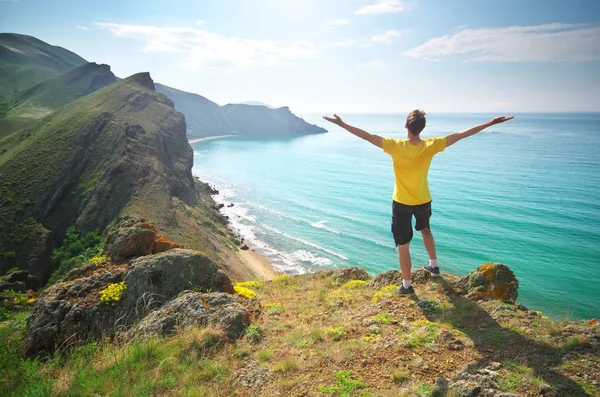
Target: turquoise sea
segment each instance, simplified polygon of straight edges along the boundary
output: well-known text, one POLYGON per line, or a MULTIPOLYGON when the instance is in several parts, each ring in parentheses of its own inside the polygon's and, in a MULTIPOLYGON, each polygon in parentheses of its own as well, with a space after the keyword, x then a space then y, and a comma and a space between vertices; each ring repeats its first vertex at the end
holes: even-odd
MULTIPOLYGON (((442 271, 462 276, 486 261, 506 263, 520 279, 519 303, 555 316, 567 315, 572 318, 600 318, 600 113, 517 114, 514 120, 496 126, 456 144, 434 158, 428 177, 433 200, 432 226, 442 271)), ((222 209, 250 245, 266 256, 282 271, 291 273, 306 272, 318 269, 358 265, 373 274, 400 267, 390 231, 392 190, 394 182, 391 159, 379 149, 315 115, 301 115, 306 121, 325 127, 330 133, 296 138, 225 138, 194 143, 194 174, 220 189, 217 201, 235 206, 222 209)), ((445 135, 492 119, 492 114, 429 114, 423 137, 445 135)), ((390 137, 405 138, 404 115, 342 115, 345 121, 371 132, 390 137)), ((420 235, 416 233, 411 246, 414 268, 428 261, 420 235)))

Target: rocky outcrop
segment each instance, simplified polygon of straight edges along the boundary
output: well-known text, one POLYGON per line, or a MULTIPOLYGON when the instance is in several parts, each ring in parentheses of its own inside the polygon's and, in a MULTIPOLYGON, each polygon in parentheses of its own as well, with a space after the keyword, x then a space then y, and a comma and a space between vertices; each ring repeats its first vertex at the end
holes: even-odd
POLYGON ((179 330, 194 326, 211 326, 224 330, 231 341, 240 337, 249 323, 251 317, 249 312, 244 306, 238 296, 218 292, 205 294, 192 291, 185 291, 159 309, 153 311, 128 332, 129 338, 134 339, 147 338, 145 337, 170 335, 179 330))
POLYGON ((28 290, 36 290, 40 286, 39 281, 36 277, 23 270, 18 270, 0 278, 0 292, 7 290, 11 290, 21 292, 28 290))
POLYGON ((308 123, 302 119, 293 114, 287 106, 275 109, 271 109, 264 106, 258 106, 238 104, 228 104, 223 107, 225 114, 228 118, 233 126, 236 134, 243 135, 265 135, 288 136, 296 136, 310 134, 317 134, 328 132, 324 128, 308 123))
POLYGON ((204 291, 233 293, 232 285, 228 277, 220 270, 216 264, 200 252, 180 249, 175 249, 159 254, 146 256, 135 259, 128 265, 111 265, 101 268, 91 265, 68 275, 65 280, 51 287, 34 304, 27 322, 27 335, 23 343, 22 352, 29 356, 67 346, 89 338, 113 337, 117 331, 127 329, 141 320, 154 310, 161 307, 186 289, 195 289, 204 291), (105 290, 109 285, 124 282, 124 289, 118 300, 108 304, 100 301, 100 291, 105 290))
POLYGON ((184 248, 183 245, 170 241, 164 236, 158 233, 157 228, 142 219, 136 220, 130 217, 125 217, 118 224, 107 232, 107 236, 105 244, 104 251, 109 257, 115 260, 124 260, 129 258, 143 256, 167 251, 176 248, 184 248))
POLYGON ((517 299, 519 282, 513 272, 506 265, 498 263, 485 263, 469 274, 464 276, 457 282, 455 287, 463 294, 467 294, 469 298, 478 299, 494 299, 503 301, 509 303, 515 303, 517 299))
POLYGON ((320 272, 323 276, 328 277, 340 284, 342 284, 352 280, 361 280, 366 281, 370 279, 370 277, 364 269, 356 267, 350 267, 350 268, 326 270, 320 272))

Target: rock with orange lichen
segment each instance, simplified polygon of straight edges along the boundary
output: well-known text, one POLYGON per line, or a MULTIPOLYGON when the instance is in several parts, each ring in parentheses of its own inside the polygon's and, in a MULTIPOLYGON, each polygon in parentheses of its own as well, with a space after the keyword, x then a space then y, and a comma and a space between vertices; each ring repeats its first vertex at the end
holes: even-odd
POLYGON ((165 236, 161 235, 157 235, 154 241, 153 252, 154 253, 159 253, 168 251, 172 249, 179 248, 186 248, 182 245, 174 242, 167 239, 165 236))
POLYGON ((506 265, 498 263, 485 263, 469 274, 464 276, 457 282, 456 287, 471 298, 488 299, 493 299, 511 303, 515 303, 518 296, 518 289, 519 283, 515 275, 506 265))
POLYGON ((105 254, 114 259, 120 260, 152 254, 155 240, 157 235, 156 230, 153 226, 142 220, 136 220, 127 216, 108 232, 104 249, 105 254))
POLYGON ((169 240, 163 235, 159 234, 156 227, 142 219, 138 220, 128 217, 126 217, 108 232, 105 247, 105 253, 115 259, 121 260, 153 254, 165 252, 177 248, 185 248, 184 246, 175 242, 169 240))

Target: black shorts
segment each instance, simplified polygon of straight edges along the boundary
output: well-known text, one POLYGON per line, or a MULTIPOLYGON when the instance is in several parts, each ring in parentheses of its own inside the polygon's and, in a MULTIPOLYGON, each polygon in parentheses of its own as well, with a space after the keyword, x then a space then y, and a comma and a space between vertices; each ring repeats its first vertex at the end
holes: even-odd
POLYGON ((412 225, 412 217, 414 214, 416 221, 415 230, 419 231, 430 226, 430 218, 432 214, 431 206, 431 202, 419 205, 406 205, 393 201, 393 211, 391 228, 396 246, 407 244, 411 241, 413 236, 412 225))

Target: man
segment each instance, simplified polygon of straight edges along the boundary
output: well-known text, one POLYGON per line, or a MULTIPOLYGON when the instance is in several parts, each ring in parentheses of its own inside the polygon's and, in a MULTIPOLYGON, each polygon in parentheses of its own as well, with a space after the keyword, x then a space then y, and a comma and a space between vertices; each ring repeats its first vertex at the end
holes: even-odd
POLYGON ((399 247, 399 259, 403 280, 402 287, 397 291, 401 294, 411 294, 415 292, 412 286, 411 271, 412 264, 409 249, 410 242, 413 236, 412 227, 412 216, 416 219, 415 229, 421 232, 424 244, 430 259, 429 264, 424 265, 423 269, 435 277, 440 275, 434 239, 430 229, 431 205, 431 200, 427 177, 431 161, 434 155, 462 139, 473 135, 493 125, 505 122, 515 117, 497 117, 490 121, 460 132, 453 133, 444 137, 421 139, 420 134, 426 126, 425 112, 420 110, 412 110, 406 119, 407 139, 384 138, 370 133, 345 123, 337 116, 323 118, 337 125, 380 148, 392 157, 395 177, 395 186, 393 194, 392 225, 391 227, 396 246, 399 247))

